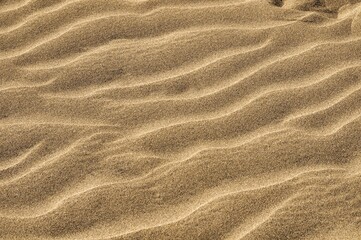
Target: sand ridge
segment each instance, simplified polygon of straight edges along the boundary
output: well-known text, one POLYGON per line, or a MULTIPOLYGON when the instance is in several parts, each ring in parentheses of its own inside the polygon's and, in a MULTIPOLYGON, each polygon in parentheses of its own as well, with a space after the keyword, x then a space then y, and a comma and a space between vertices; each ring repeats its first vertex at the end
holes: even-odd
POLYGON ((0 7, 0 239, 91 239, 95 240, 138 239, 205 239, 269 240, 298 239, 361 239, 361 34, 361 2, 354 0, 301 0, 127 0, 2 0, 0 7))

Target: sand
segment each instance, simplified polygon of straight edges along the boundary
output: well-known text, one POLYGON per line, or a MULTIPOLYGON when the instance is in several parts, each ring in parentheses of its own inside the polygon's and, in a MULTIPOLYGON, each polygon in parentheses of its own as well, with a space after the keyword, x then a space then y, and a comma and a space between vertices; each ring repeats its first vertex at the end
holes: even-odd
POLYGON ((0 5, 0 239, 44 240, 65 239, 118 240, 129 239, 170 240, 298 240, 358 240, 361 236, 361 1, 351 0, 136 0, 1 0, 0 5))

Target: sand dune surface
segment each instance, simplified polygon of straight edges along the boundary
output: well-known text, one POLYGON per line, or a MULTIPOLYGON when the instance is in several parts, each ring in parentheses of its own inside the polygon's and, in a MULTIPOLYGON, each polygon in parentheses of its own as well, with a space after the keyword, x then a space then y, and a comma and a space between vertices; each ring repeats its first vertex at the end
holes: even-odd
POLYGON ((278 240, 361 239, 361 1, 352 0, 45 0, 1 0, 0 8, 0 240, 65 239, 118 240, 122 239, 177 240, 278 240))

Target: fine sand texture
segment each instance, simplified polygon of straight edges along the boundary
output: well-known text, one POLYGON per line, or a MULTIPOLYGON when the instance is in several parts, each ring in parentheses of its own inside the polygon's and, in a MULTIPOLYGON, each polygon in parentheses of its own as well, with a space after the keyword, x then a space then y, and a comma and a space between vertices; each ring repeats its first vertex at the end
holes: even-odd
POLYGON ((299 240, 361 240, 361 0, 62 0, 0 0, 0 240, 7 240, 299 240))

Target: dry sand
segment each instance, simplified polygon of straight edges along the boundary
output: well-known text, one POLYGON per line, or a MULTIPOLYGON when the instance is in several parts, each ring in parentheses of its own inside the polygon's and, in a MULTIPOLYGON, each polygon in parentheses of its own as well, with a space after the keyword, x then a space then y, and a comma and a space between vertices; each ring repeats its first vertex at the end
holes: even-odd
POLYGON ((361 2, 353 0, 137 0, 0 0, 0 239, 86 239, 213 240, 224 239, 250 240, 317 239, 361 240, 361 2))

